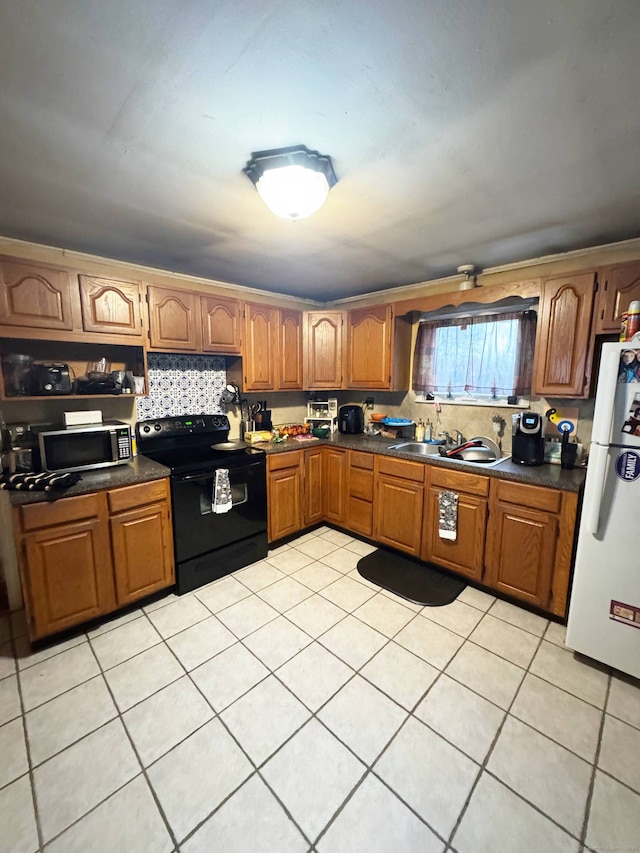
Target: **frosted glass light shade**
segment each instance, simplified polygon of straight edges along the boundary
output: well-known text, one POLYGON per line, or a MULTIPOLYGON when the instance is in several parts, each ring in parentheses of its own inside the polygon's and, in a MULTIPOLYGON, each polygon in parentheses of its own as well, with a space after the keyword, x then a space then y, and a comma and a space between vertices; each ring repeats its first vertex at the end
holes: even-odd
POLYGON ((330 189, 337 181, 330 158, 315 151, 311 151, 304 146, 295 146, 290 148, 276 149, 254 153, 244 170, 255 186, 260 196, 273 213, 279 217, 292 221, 308 217, 319 209, 324 203, 330 189))
POLYGON ((293 165, 267 170, 258 181, 257 188, 259 195, 276 216, 286 219, 295 220, 306 218, 317 211, 324 203, 328 195, 329 187, 325 175, 299 165, 293 165))

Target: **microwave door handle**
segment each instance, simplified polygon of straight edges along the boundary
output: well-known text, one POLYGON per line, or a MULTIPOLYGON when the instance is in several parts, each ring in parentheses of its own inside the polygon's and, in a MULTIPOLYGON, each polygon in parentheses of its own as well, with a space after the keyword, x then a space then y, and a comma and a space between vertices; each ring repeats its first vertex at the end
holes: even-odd
POLYGON ((118 448, 116 430, 110 430, 111 452, 111 457, 112 461, 118 460, 118 448))

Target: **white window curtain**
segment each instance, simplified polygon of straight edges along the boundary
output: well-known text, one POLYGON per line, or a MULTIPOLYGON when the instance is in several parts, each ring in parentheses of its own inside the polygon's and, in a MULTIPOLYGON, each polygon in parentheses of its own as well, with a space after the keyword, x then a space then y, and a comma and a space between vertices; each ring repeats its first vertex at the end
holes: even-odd
POLYGON ((466 392, 496 396, 525 396, 530 393, 536 324, 535 311, 524 311, 444 320, 422 321, 419 327, 414 354, 413 389, 419 393, 439 393, 458 394, 466 392))

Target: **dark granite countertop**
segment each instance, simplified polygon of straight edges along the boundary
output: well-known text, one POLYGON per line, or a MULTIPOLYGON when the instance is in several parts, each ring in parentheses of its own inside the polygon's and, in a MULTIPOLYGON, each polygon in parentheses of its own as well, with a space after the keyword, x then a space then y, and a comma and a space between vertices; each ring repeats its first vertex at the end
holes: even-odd
POLYGON ((577 492, 581 490, 586 476, 586 468, 580 467, 570 470, 563 470, 560 466, 546 463, 540 466, 532 467, 523 466, 506 460, 492 469, 480 464, 452 462, 437 455, 419 458, 414 455, 388 449, 392 445, 401 443, 402 439, 388 439, 377 436, 359 435, 348 435, 336 433, 329 438, 306 442, 297 442, 293 438, 281 443, 261 443, 255 446, 264 449, 269 454, 296 451, 320 445, 325 445, 381 454, 445 467, 449 469, 467 471, 516 482, 577 492))
POLYGON ((139 454, 132 463, 94 471, 83 472, 79 483, 65 490, 58 492, 30 492, 14 491, 8 492, 11 505, 20 505, 45 501, 50 501, 123 486, 127 486, 168 477, 170 472, 168 468, 139 454))

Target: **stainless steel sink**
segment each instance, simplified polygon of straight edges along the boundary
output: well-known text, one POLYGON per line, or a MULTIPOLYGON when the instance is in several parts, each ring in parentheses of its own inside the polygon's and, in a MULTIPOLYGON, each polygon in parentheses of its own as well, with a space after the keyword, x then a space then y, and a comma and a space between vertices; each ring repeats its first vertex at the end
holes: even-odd
POLYGON ((481 468, 494 468, 512 457, 508 454, 488 462, 480 460, 476 460, 460 458, 447 457, 447 461, 458 464, 471 465, 481 468))
MULTIPOLYGON (((435 456, 439 458, 446 458, 439 455, 438 445, 415 442, 406 442, 388 446, 390 450, 394 450, 424 458, 424 457, 435 456)), ((472 465, 484 468, 493 468, 510 458, 510 455, 503 455, 501 458, 488 462, 476 460, 466 460, 462 458, 447 457, 447 461, 457 464, 472 465)))
POLYGON ((389 449, 413 454, 421 457, 425 456, 438 455, 439 451, 438 450, 439 445, 417 442, 407 442, 389 446, 389 449))

